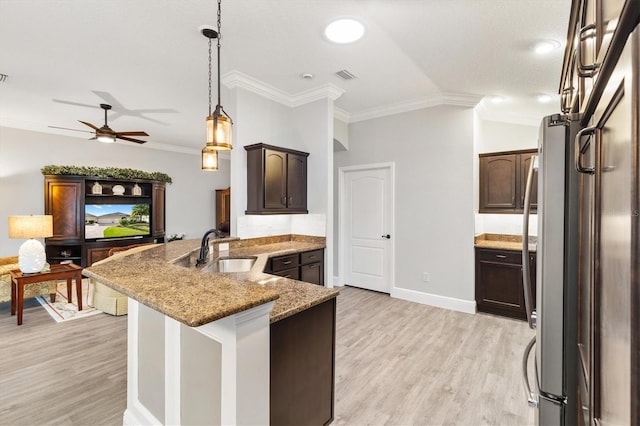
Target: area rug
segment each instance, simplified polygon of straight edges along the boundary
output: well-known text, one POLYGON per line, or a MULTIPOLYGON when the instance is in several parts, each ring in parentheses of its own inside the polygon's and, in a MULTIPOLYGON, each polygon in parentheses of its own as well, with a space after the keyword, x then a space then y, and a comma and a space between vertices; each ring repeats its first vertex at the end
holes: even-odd
POLYGON ((58 283, 57 290, 56 301, 52 303, 49 295, 36 297, 36 299, 56 322, 60 322, 78 319, 98 314, 103 312, 92 307, 88 306, 87 299, 89 288, 88 279, 82 279, 82 303, 83 309, 78 311, 76 290, 75 285, 75 279, 72 283, 72 299, 70 303, 67 299, 67 288, 66 281, 58 283))

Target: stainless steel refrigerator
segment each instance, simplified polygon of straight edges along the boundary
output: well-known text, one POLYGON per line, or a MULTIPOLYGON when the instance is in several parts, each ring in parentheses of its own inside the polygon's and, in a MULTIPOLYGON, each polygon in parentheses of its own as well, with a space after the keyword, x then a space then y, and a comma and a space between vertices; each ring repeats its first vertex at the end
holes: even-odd
POLYGON ((537 158, 532 161, 528 175, 525 197, 523 248, 523 279, 525 302, 530 327, 536 329, 536 335, 527 347, 523 359, 523 381, 529 403, 537 408, 537 423, 541 425, 576 425, 577 305, 577 287, 578 261, 579 176, 575 168, 574 139, 580 126, 576 117, 558 114, 544 118, 540 127, 537 158), (535 310, 533 284, 529 282, 528 259, 529 216, 532 182, 538 178, 538 214, 535 310), (529 378, 527 372, 528 358, 535 352, 535 377, 529 378))

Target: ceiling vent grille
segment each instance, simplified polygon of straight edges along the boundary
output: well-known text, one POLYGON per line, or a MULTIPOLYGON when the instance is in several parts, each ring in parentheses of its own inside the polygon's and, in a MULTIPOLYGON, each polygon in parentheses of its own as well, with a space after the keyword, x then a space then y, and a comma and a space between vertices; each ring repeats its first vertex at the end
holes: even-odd
POLYGON ((349 80, 357 78, 357 76, 345 69, 344 69, 337 72, 336 71, 336 75, 337 75, 345 80, 349 80))
POLYGON ((8 77, 8 75, 0 73, 0 82, 5 82, 8 77))

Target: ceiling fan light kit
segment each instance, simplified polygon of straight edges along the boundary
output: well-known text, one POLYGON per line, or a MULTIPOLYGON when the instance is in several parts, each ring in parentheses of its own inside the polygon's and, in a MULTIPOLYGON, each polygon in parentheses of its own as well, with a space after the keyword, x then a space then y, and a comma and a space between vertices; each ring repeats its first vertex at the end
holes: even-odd
POLYGON ((232 120, 224 110, 221 104, 220 83, 221 17, 221 0, 218 0, 217 19, 217 31, 206 27, 201 29, 201 33, 208 39, 208 76, 209 112, 206 118, 206 144, 202 151, 202 170, 206 170, 211 171, 218 170, 218 150, 232 150, 232 120), (212 100, 212 39, 217 38, 217 69, 218 73, 217 78, 217 104, 212 114, 212 100))
MULTIPOLYGON (((136 131, 116 132, 109 127, 107 123, 107 112, 112 108, 111 105, 105 104, 100 104, 100 108, 104 109, 104 125, 99 128, 91 123, 80 120, 77 121, 93 129, 94 137, 89 140, 97 140, 104 143, 112 143, 116 142, 116 139, 119 139, 140 144, 147 143, 143 140, 133 138, 129 136, 149 136, 145 131, 136 131)), ((84 131, 86 130, 71 129, 53 126, 48 127, 77 131, 84 131)))

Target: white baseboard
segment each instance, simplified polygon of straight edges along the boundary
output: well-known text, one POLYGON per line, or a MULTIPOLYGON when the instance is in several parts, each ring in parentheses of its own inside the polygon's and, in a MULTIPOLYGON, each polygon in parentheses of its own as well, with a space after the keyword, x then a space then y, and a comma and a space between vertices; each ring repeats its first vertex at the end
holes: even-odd
POLYGON ((343 287, 344 285, 345 284, 341 283, 340 278, 339 276, 334 276, 333 279, 333 287, 343 287))
POLYGON ((405 300, 441 308, 472 314, 476 314, 476 305, 475 301, 471 301, 426 293, 408 289, 393 287, 391 293, 391 297, 405 300))

